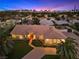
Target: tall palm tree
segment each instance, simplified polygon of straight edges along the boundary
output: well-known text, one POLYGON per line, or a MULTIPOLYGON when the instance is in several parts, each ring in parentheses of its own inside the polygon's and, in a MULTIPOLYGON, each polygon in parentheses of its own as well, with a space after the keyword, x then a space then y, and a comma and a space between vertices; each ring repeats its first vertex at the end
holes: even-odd
POLYGON ((75 39, 69 38, 68 37, 65 41, 65 43, 62 42, 62 44, 58 45, 57 50, 58 55, 60 55, 61 59, 77 59, 77 55, 78 49, 76 48, 78 45, 75 41, 75 39))

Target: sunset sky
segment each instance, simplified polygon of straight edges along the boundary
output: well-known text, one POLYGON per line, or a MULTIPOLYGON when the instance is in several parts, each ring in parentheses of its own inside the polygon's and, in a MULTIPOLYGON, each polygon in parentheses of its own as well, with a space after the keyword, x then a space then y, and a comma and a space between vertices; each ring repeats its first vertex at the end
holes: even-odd
POLYGON ((79 9, 79 0, 0 0, 0 10, 9 10, 22 9, 30 9, 43 10, 47 9, 48 10, 69 10, 74 9, 74 5, 76 5, 76 8, 79 9))

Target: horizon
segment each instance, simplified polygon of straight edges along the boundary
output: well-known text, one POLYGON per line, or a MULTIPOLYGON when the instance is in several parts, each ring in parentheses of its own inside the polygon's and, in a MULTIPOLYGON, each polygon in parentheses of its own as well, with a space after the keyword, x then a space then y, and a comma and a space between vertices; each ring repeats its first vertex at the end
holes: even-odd
POLYGON ((43 10, 53 10, 51 11, 56 10, 73 10, 74 8, 79 9, 79 0, 12 0, 14 1, 10 0, 0 0, 0 10, 25 10, 23 9, 33 10, 34 9, 38 11, 43 10))

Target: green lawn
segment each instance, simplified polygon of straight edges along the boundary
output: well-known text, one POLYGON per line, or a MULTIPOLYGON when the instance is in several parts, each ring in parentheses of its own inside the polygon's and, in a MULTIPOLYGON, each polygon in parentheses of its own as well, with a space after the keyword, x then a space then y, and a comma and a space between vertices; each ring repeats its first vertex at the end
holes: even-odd
POLYGON ((33 48, 28 45, 28 41, 15 41, 14 49, 12 51, 8 56, 8 59, 20 59, 29 52, 33 49, 33 48))
POLYGON ((60 57, 56 55, 45 55, 45 56, 41 58, 43 59, 60 59, 60 57))
POLYGON ((41 41, 39 40, 33 40, 32 44, 37 47, 42 47, 43 45, 41 41))

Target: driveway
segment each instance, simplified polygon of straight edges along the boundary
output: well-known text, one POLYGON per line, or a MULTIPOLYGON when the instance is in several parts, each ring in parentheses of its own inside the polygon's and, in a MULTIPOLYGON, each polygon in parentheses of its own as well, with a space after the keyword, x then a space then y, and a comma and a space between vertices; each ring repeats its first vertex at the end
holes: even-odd
POLYGON ((37 47, 35 48, 21 59, 40 59, 45 55, 49 54, 50 55, 56 55, 56 48, 43 47, 37 47))

